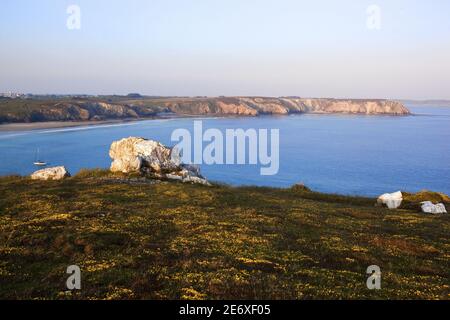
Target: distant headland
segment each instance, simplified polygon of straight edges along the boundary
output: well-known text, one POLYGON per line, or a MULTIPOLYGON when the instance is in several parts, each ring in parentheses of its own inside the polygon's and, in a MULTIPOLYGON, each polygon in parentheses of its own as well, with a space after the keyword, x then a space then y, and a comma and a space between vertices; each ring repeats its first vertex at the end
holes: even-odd
POLYGON ((401 102, 377 99, 342 99, 320 98, 280 97, 166 97, 143 96, 136 93, 124 96, 48 95, 39 96, 33 95, 26 95, 14 97, 0 97, 0 123, 24 123, 90 121, 99 121, 155 118, 171 116, 195 116, 199 115, 214 116, 247 116, 270 115, 282 115, 298 113, 308 113, 329 114, 334 113, 380 115, 407 115, 411 113, 401 102))

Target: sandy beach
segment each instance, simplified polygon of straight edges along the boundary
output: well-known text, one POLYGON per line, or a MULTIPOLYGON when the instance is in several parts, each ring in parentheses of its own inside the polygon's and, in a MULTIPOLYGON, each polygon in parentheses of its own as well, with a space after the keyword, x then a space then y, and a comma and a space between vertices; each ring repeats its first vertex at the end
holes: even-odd
POLYGON ((44 122, 22 123, 12 123, 0 124, 0 132, 19 131, 26 131, 43 129, 62 128, 84 126, 92 126, 110 124, 116 124, 130 122, 157 119, 153 117, 154 118, 124 119, 111 120, 97 121, 60 121, 44 122))
MULTIPOLYGON (((115 119, 96 121, 55 121, 43 122, 21 123, 10 123, 0 124, 0 132, 6 132, 25 131, 46 129, 63 128, 83 126, 93 126, 113 124, 119 124, 123 123, 150 120, 170 119, 183 118, 216 118, 216 115, 202 115, 180 114, 172 114, 166 115, 162 114, 160 115, 151 117, 131 118, 119 119, 115 119)), ((220 117, 226 117, 228 118, 243 117, 239 115, 220 115, 220 117)))
POLYGON ((82 126, 94 125, 123 122, 121 121, 114 122, 110 121, 97 121, 99 122, 86 121, 61 122, 54 121, 56 122, 46 122, 24 123, 14 123, 4 124, 0 125, 0 132, 9 131, 23 131, 43 129, 59 128, 82 126))

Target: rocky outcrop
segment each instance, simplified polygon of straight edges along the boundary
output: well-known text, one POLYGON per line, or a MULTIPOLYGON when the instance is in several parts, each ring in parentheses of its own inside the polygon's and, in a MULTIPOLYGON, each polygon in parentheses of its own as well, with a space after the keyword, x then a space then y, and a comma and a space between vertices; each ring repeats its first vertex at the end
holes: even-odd
POLYGON ((54 167, 42 169, 35 172, 31 175, 31 179, 36 180, 61 180, 67 177, 70 177, 70 174, 64 166, 57 166, 59 167, 54 167))
POLYGON ((209 185, 206 179, 200 173, 198 167, 181 163, 179 155, 174 149, 167 147, 156 141, 146 139, 137 137, 130 137, 112 143, 109 154, 112 159, 110 170, 113 172, 132 173, 138 173, 149 177, 158 179, 177 180, 182 182, 209 185))
POLYGON ((398 192, 392 193, 391 194, 387 193, 382 195, 378 197, 377 202, 377 204, 381 205, 385 205, 390 209, 395 209, 399 208, 403 200, 403 196, 401 192, 399 190, 398 192))

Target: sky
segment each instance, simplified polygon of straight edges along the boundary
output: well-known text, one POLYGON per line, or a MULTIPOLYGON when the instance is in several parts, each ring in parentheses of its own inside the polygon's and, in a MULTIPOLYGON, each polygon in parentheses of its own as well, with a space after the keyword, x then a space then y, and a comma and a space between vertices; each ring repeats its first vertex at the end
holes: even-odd
POLYGON ((339 0, 271 0, 39 0, 1 0, 0 5, 0 93, 9 91, 42 94, 125 94, 133 92, 149 95, 205 96, 236 95, 413 99, 450 99, 450 0, 339 0), (79 16, 66 12, 70 5, 76 5, 80 11, 79 16), (73 21, 79 21, 79 29, 73 27, 73 21))

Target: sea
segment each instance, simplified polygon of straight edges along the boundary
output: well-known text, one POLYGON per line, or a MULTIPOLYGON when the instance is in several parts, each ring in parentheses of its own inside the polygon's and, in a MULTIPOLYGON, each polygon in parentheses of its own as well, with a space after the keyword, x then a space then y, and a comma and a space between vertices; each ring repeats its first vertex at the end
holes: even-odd
POLYGON ((192 133, 195 121, 202 121, 204 130, 214 128, 224 133, 228 129, 279 129, 279 169, 277 174, 268 176, 261 175, 261 164, 247 164, 234 165, 228 164, 200 165, 202 174, 209 180, 236 186, 250 185, 286 188, 300 182, 316 191, 350 195, 373 196, 388 192, 402 191, 415 192, 426 189, 450 194, 450 107, 409 106, 413 114, 409 116, 322 114, 301 114, 278 116, 209 118, 180 118, 149 120, 89 126, 21 131, 0 132, 0 175, 28 175, 38 169, 33 165, 39 149, 39 158, 51 166, 64 165, 73 174, 84 168, 108 168, 110 164, 109 149, 112 142, 126 137, 135 136, 156 140, 168 146, 174 146, 171 136, 175 129, 187 129, 192 133))

